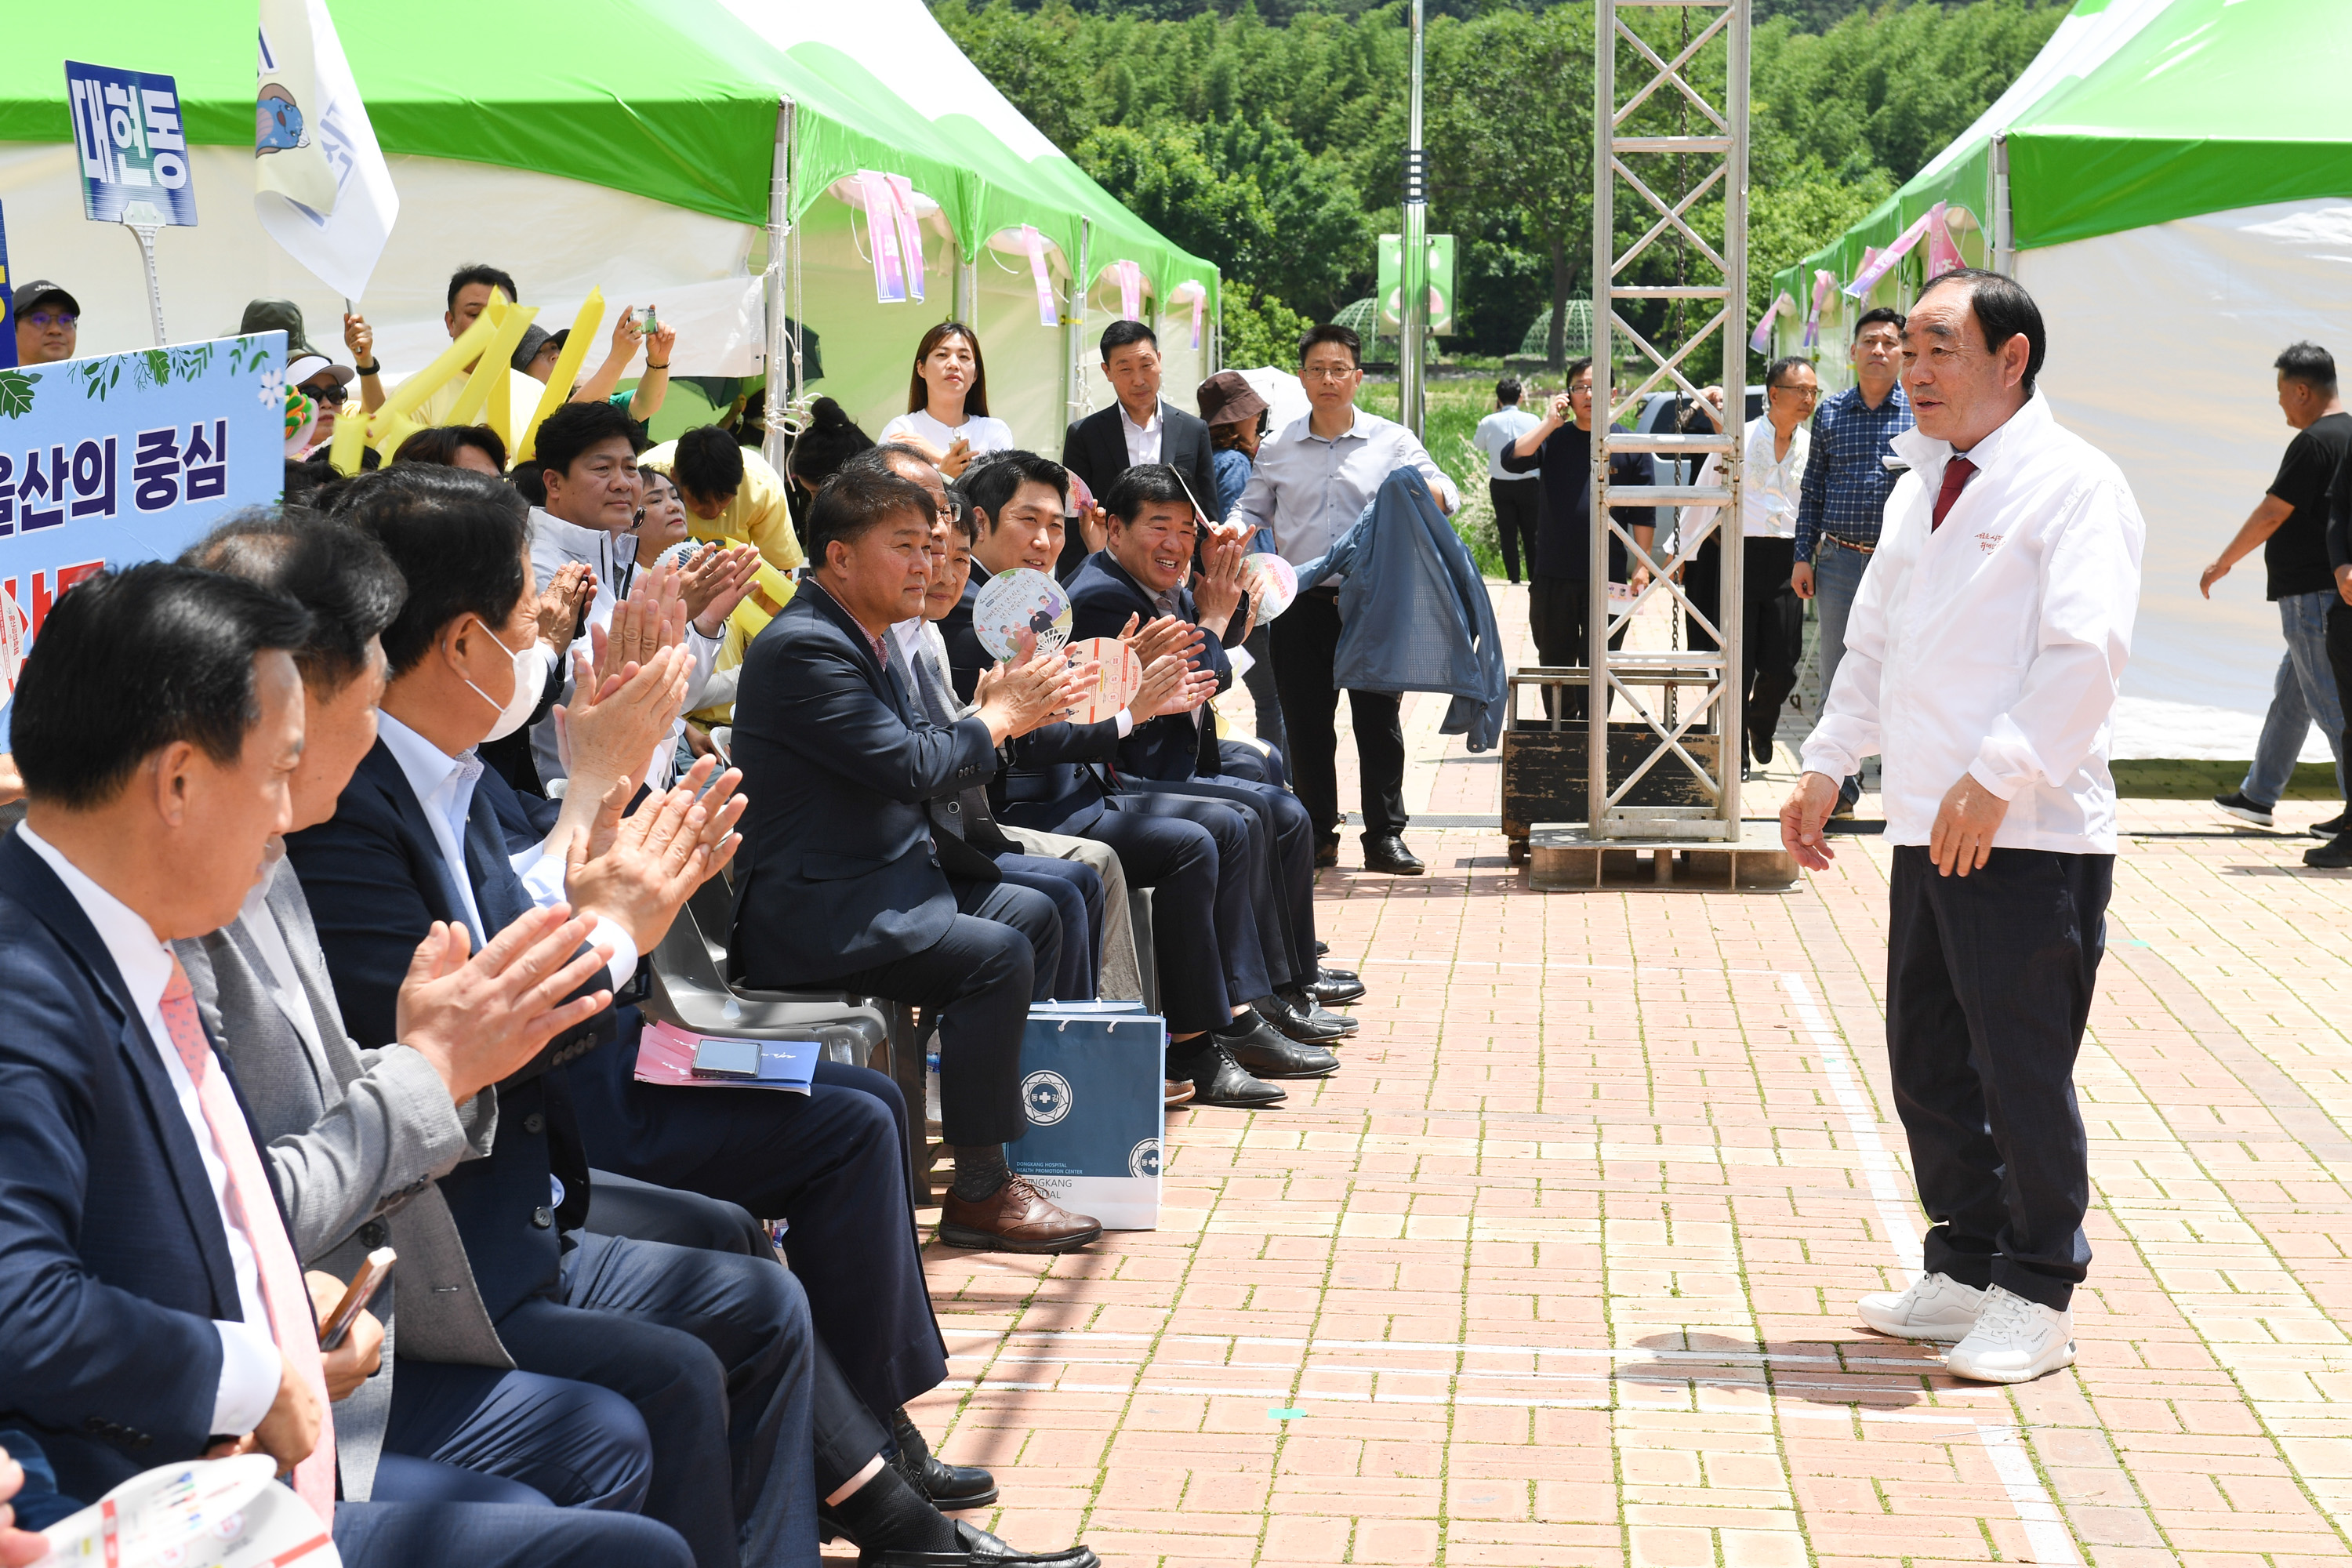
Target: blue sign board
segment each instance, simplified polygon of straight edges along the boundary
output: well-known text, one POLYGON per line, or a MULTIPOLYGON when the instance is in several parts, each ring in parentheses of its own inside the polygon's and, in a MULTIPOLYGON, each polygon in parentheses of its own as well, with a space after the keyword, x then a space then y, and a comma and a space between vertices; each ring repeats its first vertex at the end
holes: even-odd
POLYGON ((91 221, 193 227, 198 221, 174 78, 67 61, 65 70, 83 184, 86 216, 91 221))
POLYGON ((73 583, 104 567, 174 555, 234 510, 277 502, 283 490, 285 437, 285 333, 269 333, 0 370, 0 587, 15 603, 34 644, 49 607, 73 583))

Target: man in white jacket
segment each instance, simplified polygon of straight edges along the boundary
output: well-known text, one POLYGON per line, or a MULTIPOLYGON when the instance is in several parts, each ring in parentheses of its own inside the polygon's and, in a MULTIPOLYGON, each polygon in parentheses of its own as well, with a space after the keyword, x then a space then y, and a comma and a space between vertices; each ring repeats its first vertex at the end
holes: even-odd
POLYGON ((1822 832, 1843 779, 1865 753, 1881 753, 1891 866, 1887 1012, 1891 1077, 1927 1215, 1923 1276, 1906 1290, 1863 1298, 1862 1319, 1883 1333, 1950 1342, 1949 1370, 1978 1381, 2021 1383, 2073 1363, 2070 1293, 2086 1274, 2087 1151, 2070 1077, 2093 996, 2116 846, 2116 793, 2108 764, 2112 712, 2136 615, 2145 525, 2114 462, 2061 426, 2033 386, 2046 347, 2039 308, 2013 279, 1965 268, 1933 280, 1907 320, 1903 381, 1918 425, 1892 442, 1909 467, 1886 501, 1883 537, 1857 594, 1836 679, 1781 818, 1783 841, 1802 864, 1820 870, 1832 857, 1822 832))

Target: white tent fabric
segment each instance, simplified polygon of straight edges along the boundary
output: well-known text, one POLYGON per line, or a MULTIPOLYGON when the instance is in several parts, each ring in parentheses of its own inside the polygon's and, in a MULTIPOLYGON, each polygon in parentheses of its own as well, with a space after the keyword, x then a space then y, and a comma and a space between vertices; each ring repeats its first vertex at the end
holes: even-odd
MULTIPOLYGON (((2016 273, 2042 306, 2051 338, 2042 385, 2060 420, 2121 464, 2148 524, 2141 605, 2117 730, 2118 755, 2248 757, 2283 647, 2275 608, 2264 601, 2261 555, 2250 556, 2202 600, 2197 578, 2262 497, 2292 436, 2276 409, 2273 357, 2288 343, 2306 338, 2352 360, 2352 204, 2320 200, 2224 212, 2021 253, 2016 273)), ((2330 754, 2315 731, 2305 759, 2330 754)))

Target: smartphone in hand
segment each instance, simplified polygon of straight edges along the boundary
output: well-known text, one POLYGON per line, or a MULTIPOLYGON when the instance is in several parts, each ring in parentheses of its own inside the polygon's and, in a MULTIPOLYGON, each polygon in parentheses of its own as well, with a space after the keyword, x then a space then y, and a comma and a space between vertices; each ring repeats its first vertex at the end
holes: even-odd
POLYGON ((371 1250, 334 1310, 320 1325, 320 1348, 322 1352, 334 1351, 343 1343, 358 1316, 365 1310, 379 1292, 396 1261, 396 1250, 388 1247, 371 1250))

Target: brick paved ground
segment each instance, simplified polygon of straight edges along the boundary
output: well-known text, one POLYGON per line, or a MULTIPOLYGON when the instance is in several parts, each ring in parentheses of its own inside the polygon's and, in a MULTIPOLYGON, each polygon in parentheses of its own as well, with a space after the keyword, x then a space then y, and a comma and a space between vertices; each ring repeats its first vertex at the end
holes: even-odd
MULTIPOLYGON (((1884 847, 1850 840, 1833 870, 1790 895, 1531 894, 1491 830, 1414 830, 1432 874, 1408 881, 1343 868, 1322 877, 1322 931, 1374 989, 1339 1077, 1294 1089, 1284 1110, 1172 1112, 1162 1226, 1064 1260, 929 1252, 953 1380, 917 1410, 950 1457, 995 1468, 1010 1505, 986 1521, 1024 1544, 1085 1536, 1111 1564, 1620 1563, 1634 1568, 1771 1568, 1948 1561, 2284 1565, 2352 1558, 2352 1279, 2345 1184, 2352 1176, 2352 1047, 2345 1030, 2352 873, 2305 874, 2294 837, 2222 834, 2192 808, 2130 802, 2105 968, 2078 1077, 2093 1142, 2092 1282, 2075 1300, 2081 1365, 2016 1391, 1955 1384, 1932 1351, 1860 1330, 1853 1297, 1904 1282, 1918 1226, 1883 1069, 1884 847)), ((1496 770, 1408 716, 1420 809, 1491 815, 1496 770)), ((1750 799, 1777 803, 1787 773, 1750 799)))

